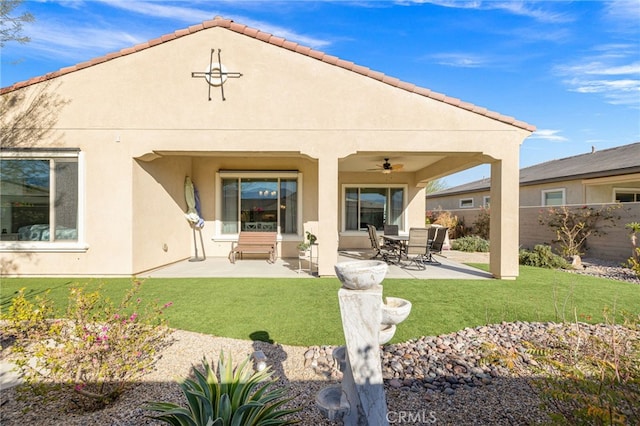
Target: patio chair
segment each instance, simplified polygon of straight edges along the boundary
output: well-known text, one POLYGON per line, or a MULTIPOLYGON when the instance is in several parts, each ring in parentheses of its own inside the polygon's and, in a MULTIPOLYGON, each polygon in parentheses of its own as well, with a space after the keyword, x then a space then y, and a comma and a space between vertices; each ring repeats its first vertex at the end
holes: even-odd
POLYGON ((431 244, 435 238, 435 236, 439 227, 440 226, 434 226, 432 225, 428 227, 428 239, 430 243, 431 244))
POLYGON ((377 235, 377 231, 374 225, 367 225, 372 248, 374 250, 374 254, 371 259, 376 259, 379 255, 383 261, 390 263, 394 263, 391 258, 399 256, 394 247, 389 246, 385 244, 381 244, 379 239, 377 235))
POLYGON ((428 256, 426 260, 427 262, 440 264, 440 262, 436 260, 433 256, 434 253, 441 254, 448 228, 444 227, 434 227, 436 231, 435 230, 435 235, 433 239, 429 245, 429 251, 428 256))
POLYGON ((399 233, 399 229, 398 225, 389 225, 385 224, 384 227, 384 235, 398 235, 399 233))
POLYGON ((403 267, 407 267, 414 263, 419 270, 426 269, 425 263, 429 257, 428 230, 427 228, 410 228, 409 233, 409 238, 405 248, 404 256, 409 261, 409 265, 403 265, 403 267))

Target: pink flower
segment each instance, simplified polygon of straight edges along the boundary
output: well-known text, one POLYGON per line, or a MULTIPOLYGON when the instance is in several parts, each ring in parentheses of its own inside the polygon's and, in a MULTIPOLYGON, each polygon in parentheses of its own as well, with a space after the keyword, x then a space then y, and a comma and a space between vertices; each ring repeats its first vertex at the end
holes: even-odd
POLYGON ((170 302, 166 303, 163 307, 163 309, 165 309, 173 305, 173 302, 170 302))
POLYGON ((138 314, 137 313, 133 313, 130 317, 129 320, 130 322, 134 322, 137 318, 138 314))

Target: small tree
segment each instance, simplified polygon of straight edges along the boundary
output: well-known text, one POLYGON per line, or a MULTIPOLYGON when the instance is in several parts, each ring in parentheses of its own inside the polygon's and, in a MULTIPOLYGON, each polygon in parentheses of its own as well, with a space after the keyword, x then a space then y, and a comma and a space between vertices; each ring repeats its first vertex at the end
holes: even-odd
POLYGON ((561 255, 573 258, 574 266, 580 265, 581 261, 580 256, 582 256, 587 248, 586 244, 588 237, 593 236, 605 235, 603 229, 608 221, 610 226, 615 226, 615 220, 620 218, 613 215, 613 211, 621 206, 617 205, 615 206, 604 206, 598 209, 587 206, 583 206, 579 208, 571 208, 566 206, 554 207, 542 212, 539 218, 539 223, 550 227, 557 237, 553 242, 559 244, 561 255))
POLYGON ((475 235, 481 237, 482 239, 489 240, 490 232, 490 208, 481 207, 480 211, 478 216, 473 224, 474 231, 475 235))
POLYGON ((24 12, 19 15, 14 15, 13 12, 20 7, 22 0, 0 0, 0 47, 4 47, 7 42, 14 41, 23 44, 30 41, 29 37, 22 35, 23 24, 33 22, 35 19, 32 13, 24 12))
POLYGON ((636 275, 640 277, 640 247, 638 244, 638 235, 640 232, 640 222, 634 222, 628 223, 625 227, 631 230, 630 238, 632 246, 632 256, 628 259, 627 263, 629 267, 633 270, 636 275))

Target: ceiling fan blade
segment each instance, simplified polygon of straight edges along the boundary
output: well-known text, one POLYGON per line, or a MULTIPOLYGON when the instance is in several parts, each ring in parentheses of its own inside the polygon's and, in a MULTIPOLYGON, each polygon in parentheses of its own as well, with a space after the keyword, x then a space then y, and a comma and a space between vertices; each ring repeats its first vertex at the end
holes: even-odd
POLYGON ((404 165, 402 164, 395 164, 391 165, 391 170, 394 171, 399 171, 403 169, 404 165))

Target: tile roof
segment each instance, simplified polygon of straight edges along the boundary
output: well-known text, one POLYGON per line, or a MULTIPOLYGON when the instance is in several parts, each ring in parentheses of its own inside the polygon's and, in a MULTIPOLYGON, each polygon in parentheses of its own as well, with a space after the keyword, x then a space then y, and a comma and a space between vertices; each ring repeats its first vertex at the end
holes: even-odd
MULTIPOLYGON (((640 141, 632 144, 620 146, 599 151, 594 149, 588 153, 557 159, 520 169, 520 186, 526 186, 544 183, 562 181, 573 179, 580 179, 613 176, 635 173, 640 173, 640 141)), ((479 191, 488 190, 491 182, 489 178, 486 178, 436 192, 428 196, 432 197, 459 194, 479 191)))
POLYGON ((206 29, 214 27, 221 27, 313 58, 360 74, 413 93, 433 99, 533 132, 535 130, 535 126, 508 116, 503 115, 440 93, 405 82, 398 79, 325 53, 310 48, 271 34, 217 16, 211 20, 179 30, 131 47, 99 57, 37 77, 24 81, 16 83, 11 86, 0 89, 0 95, 34 84, 105 62, 119 57, 124 56, 206 29))

